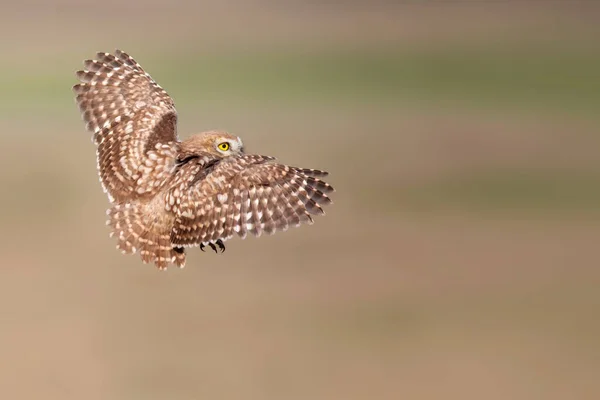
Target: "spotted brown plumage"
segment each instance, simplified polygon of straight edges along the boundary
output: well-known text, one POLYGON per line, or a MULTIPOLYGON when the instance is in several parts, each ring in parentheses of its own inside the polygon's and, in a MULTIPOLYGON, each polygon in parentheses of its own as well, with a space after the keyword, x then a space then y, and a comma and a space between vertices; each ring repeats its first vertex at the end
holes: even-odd
POLYGON ((305 223, 312 224, 314 215, 324 214, 323 207, 331 203, 328 195, 334 189, 321 179, 327 172, 279 164, 273 157, 245 153, 241 138, 222 131, 205 131, 180 141, 177 134, 177 113, 172 99, 142 68, 134 59, 118 49, 114 54, 98 53, 96 59, 84 61, 84 70, 76 72, 80 83, 72 87, 87 130, 92 131, 97 153, 97 166, 101 184, 112 205, 107 212, 111 235, 117 238, 117 248, 126 254, 139 253, 144 263, 153 262, 161 270, 171 263, 183 268, 186 259, 185 248, 195 246, 225 249, 222 243, 236 234, 242 238, 251 235, 271 234, 305 223))

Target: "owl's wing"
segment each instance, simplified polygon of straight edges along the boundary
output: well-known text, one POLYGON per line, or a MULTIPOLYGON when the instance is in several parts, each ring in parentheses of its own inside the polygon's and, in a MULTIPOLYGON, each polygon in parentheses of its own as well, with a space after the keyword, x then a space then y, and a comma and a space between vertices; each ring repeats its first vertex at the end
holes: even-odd
POLYGON ((286 231, 288 227, 313 222, 311 215, 324 214, 322 206, 332 203, 327 194, 335 189, 317 177, 327 176, 326 172, 310 169, 302 169, 279 164, 271 157, 255 155, 243 155, 221 161, 211 168, 200 168, 191 164, 186 166, 189 179, 182 179, 180 186, 174 186, 166 195, 167 204, 172 204, 171 211, 177 215, 171 235, 171 241, 174 245, 191 246, 229 239, 235 233, 243 238, 249 233, 259 237, 264 232, 270 234, 280 231, 286 231), (187 181, 193 184, 188 186, 187 181))
POLYGON ((88 130, 93 132, 94 141, 97 146, 97 162, 101 182, 111 201, 127 200, 154 193, 171 174, 178 140, 176 131, 177 115, 173 100, 142 68, 134 59, 120 50, 116 50, 115 54, 98 53, 96 60, 85 60, 84 70, 78 71, 77 76, 81 83, 76 84, 73 88, 79 108, 88 130))

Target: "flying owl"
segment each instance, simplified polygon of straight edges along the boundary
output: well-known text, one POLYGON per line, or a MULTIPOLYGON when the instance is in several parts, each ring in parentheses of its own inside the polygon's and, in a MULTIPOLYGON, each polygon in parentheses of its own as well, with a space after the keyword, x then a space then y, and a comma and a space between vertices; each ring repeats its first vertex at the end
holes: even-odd
POLYGON ((272 234, 304 223, 313 224, 313 215, 324 215, 323 206, 331 204, 328 194, 335 189, 322 179, 328 172, 279 164, 274 157, 245 153, 242 139, 224 131, 208 131, 193 135, 182 141, 177 136, 177 113, 173 100, 134 59, 124 52, 117 50, 114 54, 98 53, 96 59, 84 61, 84 69, 76 73, 79 83, 72 87, 87 130, 93 133, 100 182, 111 204, 107 212, 111 233, 118 241, 117 247, 125 254, 139 253, 144 263, 153 263, 160 269, 166 269, 170 263, 183 268, 186 260, 185 248, 199 246, 202 251, 207 245, 216 252, 225 250, 224 242, 235 234, 244 239, 248 233, 258 237, 263 233, 272 234))

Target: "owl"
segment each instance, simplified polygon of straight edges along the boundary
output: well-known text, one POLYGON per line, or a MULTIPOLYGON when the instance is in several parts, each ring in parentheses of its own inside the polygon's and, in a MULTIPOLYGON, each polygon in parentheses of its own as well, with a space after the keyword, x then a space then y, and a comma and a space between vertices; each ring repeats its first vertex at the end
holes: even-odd
POLYGON ((278 163, 274 157, 246 153, 241 138, 223 131, 212 130, 192 135, 181 141, 177 133, 177 113, 173 100, 132 57, 117 49, 114 54, 98 53, 95 60, 84 60, 84 69, 76 72, 79 83, 73 86, 77 104, 88 131, 92 133, 96 151, 97 168, 101 185, 110 203, 107 223, 119 249, 125 254, 139 254, 143 263, 153 263, 162 271, 172 264, 182 268, 186 261, 186 248, 198 246, 202 251, 207 246, 216 252, 225 250, 224 242, 236 235, 244 239, 248 233, 257 237, 263 233, 270 234, 313 222, 313 216, 324 214, 323 207, 332 203, 328 194, 334 191, 333 187, 321 179, 329 174, 320 170, 294 167, 278 163))

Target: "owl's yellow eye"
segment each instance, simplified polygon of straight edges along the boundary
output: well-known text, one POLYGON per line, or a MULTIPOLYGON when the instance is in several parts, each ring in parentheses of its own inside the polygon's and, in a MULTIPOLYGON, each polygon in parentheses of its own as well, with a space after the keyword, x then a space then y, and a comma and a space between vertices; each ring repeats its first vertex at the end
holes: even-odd
POLYGON ((229 150, 230 146, 228 142, 223 142, 218 145, 218 149, 222 151, 226 151, 229 150))

